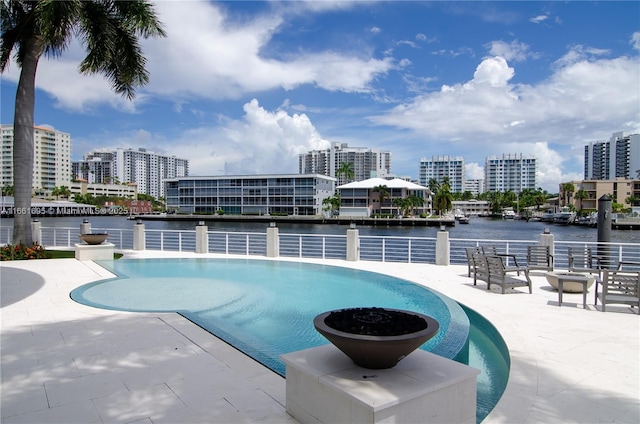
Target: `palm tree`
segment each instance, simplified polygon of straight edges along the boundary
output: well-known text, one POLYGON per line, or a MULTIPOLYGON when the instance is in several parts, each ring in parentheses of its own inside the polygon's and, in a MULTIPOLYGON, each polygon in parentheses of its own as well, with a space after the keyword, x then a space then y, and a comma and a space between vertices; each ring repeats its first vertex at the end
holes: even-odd
POLYGON ((15 206, 13 244, 32 244, 30 211, 33 186, 35 83, 38 62, 43 54, 54 57, 58 56, 68 47, 74 35, 84 44, 87 54, 78 68, 82 74, 103 74, 109 79, 115 92, 131 99, 135 96, 136 88, 145 85, 149 79, 138 37, 165 36, 151 4, 143 0, 118 1, 112 0, 72 0, 66 1, 44 0, 35 1, 19 0, 2 0, 0 12, 1 39, 0 54, 0 72, 4 72, 14 51, 17 64, 21 68, 15 99, 13 162, 15 193, 15 206))
POLYGON ((327 210, 333 213, 333 211, 337 211, 340 209, 341 203, 341 198, 339 193, 335 193, 333 196, 329 197, 323 199, 322 204, 326 206, 325 210, 327 210))
POLYGON ((574 198, 580 202, 579 205, 579 211, 578 215, 581 215, 582 211, 582 204, 584 199, 588 199, 589 195, 587 191, 583 189, 579 189, 575 194, 574 198))
POLYGON ((440 184, 437 179, 433 178, 430 178, 427 185, 430 190, 433 194, 437 193, 437 192, 440 188, 440 184))
MULTIPOLYGON (((635 206, 640 200, 640 198, 637 197, 632 195, 632 196, 627 197, 625 200, 625 202, 631 206, 635 206)), ((576 196, 577 198, 577 195, 576 196)))
POLYGON ((14 194, 14 186, 12 185, 6 185, 2 187, 2 195, 5 196, 13 196, 14 194))
POLYGON ((452 206, 453 197, 448 184, 442 184, 437 192, 434 196, 433 203, 434 207, 438 212, 441 217, 443 213, 451 210, 452 206))
POLYGON ((59 187, 59 195, 63 197, 68 199, 70 197, 71 193, 70 189, 66 186, 65 187, 64 185, 59 187))
POLYGON ((354 178, 355 177, 355 173, 353 169, 353 163, 340 162, 340 166, 336 171, 336 176, 338 177, 342 175, 347 181, 348 182, 354 178))
POLYGON ((373 192, 377 192, 378 194, 379 201, 380 205, 380 213, 382 213, 382 207, 384 202, 389 198, 390 192, 387 186, 385 185, 378 185, 372 189, 373 192))
POLYGON ((570 202, 570 198, 571 200, 572 195, 575 191, 575 187, 573 183, 565 183, 561 185, 561 188, 563 196, 563 203, 566 207, 570 202))
POLYGON ((419 196, 415 195, 411 195, 407 197, 410 215, 414 215, 414 209, 423 207, 425 202, 424 197, 419 196))
POLYGON ((405 216, 406 216, 410 207, 408 199, 399 197, 393 199, 392 204, 397 207, 400 215, 405 216))

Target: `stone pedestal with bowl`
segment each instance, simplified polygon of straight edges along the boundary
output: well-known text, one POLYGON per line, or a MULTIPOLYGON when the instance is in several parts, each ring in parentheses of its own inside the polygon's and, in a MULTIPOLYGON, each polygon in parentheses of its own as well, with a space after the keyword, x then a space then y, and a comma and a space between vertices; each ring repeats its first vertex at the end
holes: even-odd
POLYGON ((370 308, 351 308, 326 312, 314 317, 314 327, 333 344, 291 353, 281 356, 286 366, 286 407, 288 412, 301 423, 381 423, 385 422, 406 423, 428 422, 475 423, 476 413, 476 378, 480 371, 417 348, 438 333, 439 323, 431 317, 415 312, 374 307, 370 308))
POLYGON ((409 355, 392 368, 382 369, 372 369, 360 367, 332 344, 286 354, 281 357, 286 366, 286 408, 288 413, 301 423, 425 423, 430 422, 463 423, 476 424, 476 380, 479 370, 419 349, 409 355))
POLYGON ((108 238, 108 233, 89 233, 85 234, 80 234, 79 237, 84 243, 75 243, 75 258, 80 261, 101 260, 113 260, 114 251, 115 245, 106 241, 108 238))

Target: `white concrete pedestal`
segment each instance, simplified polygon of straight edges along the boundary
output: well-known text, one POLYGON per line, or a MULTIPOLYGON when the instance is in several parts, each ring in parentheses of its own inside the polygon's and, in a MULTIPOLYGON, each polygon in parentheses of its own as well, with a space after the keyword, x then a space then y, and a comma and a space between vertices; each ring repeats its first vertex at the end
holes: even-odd
POLYGON ((75 259, 82 261, 99 260, 113 260, 114 256, 114 250, 115 244, 106 242, 101 244, 96 245, 92 245, 81 243, 75 244, 75 259))
POLYGON ((280 356, 286 365, 286 411, 302 423, 424 423, 437 422, 474 424, 476 420, 476 380, 479 370, 422 350, 416 350, 398 363, 394 368, 381 370, 361 368, 332 344, 280 356))

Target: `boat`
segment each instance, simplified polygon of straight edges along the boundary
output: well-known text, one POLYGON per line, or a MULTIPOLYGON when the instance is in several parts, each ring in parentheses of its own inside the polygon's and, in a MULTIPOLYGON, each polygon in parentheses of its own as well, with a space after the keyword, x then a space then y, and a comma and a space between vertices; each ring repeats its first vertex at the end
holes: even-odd
POLYGON ((555 217, 555 213, 551 212, 546 212, 540 216, 540 222, 553 222, 555 217))
POLYGON ((502 213, 502 218, 505 219, 515 219, 516 215, 516 213, 512 210, 504 210, 502 213))
POLYGON ((563 225, 570 224, 574 222, 577 213, 571 211, 568 206, 563 206, 560 211, 554 214, 553 223, 563 225))
POLYGON ((454 213, 454 216, 455 220, 462 224, 468 224, 469 222, 469 217, 464 214, 461 209, 456 209, 454 213))
POLYGON ((578 225, 592 227, 597 227, 597 220, 598 216, 597 212, 591 212, 589 215, 580 217, 574 222, 578 225))

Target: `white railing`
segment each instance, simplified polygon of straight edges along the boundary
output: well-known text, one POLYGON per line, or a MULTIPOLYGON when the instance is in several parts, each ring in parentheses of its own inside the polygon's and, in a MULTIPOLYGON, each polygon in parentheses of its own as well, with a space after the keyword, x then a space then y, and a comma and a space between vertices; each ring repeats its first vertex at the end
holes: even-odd
MULTIPOLYGON (((435 263, 436 251, 436 238, 423 237, 371 236, 359 236, 359 259, 367 261, 417 263, 435 263)), ((345 235, 305 234, 280 233, 278 237, 279 256, 289 257, 325 259, 347 259, 347 239, 345 235)), ((265 256, 267 251, 267 237, 266 233, 208 231, 208 253, 231 254, 253 256, 265 256)), ((567 247, 590 247, 595 251, 606 252, 613 267, 620 261, 633 262, 640 262, 640 243, 610 243, 563 241, 554 241, 554 267, 565 270, 568 266, 567 247)), ((532 240, 450 239, 449 257, 451 264, 467 264, 465 248, 490 245, 495 246, 499 252, 515 255, 519 263, 526 264, 527 247, 539 243, 532 240)), ((196 230, 158 230, 146 229, 145 234, 145 244, 144 249, 165 251, 194 252, 196 245, 196 230)), ((79 242, 78 228, 40 227, 40 235, 41 244, 48 248, 70 248, 79 242)), ((119 250, 130 250, 134 248, 134 231, 129 229, 101 228, 93 228, 92 232, 107 232, 111 243, 119 250)), ((11 243, 12 227, 0 227, 0 244, 11 243)))
POLYGON ((279 236, 279 252, 280 256, 290 257, 328 259, 346 259, 346 236, 340 235, 295 234, 281 233, 279 236))

